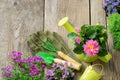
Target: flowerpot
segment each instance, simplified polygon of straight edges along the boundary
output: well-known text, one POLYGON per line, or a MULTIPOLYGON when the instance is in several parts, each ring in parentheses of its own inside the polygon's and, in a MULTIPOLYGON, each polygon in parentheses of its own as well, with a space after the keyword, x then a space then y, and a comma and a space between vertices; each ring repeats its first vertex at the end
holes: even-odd
POLYGON ((75 54, 77 58, 81 60, 81 61, 88 62, 95 62, 93 61, 97 60, 98 57, 96 56, 91 56, 85 57, 84 53, 80 54, 75 54))

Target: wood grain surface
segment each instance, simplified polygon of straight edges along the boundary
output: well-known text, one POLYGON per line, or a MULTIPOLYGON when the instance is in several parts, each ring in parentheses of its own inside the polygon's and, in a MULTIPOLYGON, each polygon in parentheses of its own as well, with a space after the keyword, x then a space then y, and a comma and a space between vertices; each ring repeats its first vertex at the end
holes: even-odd
MULTIPOLYGON (((14 50, 21 51, 25 53, 29 50, 26 45, 26 41, 28 36, 36 31, 41 30, 47 30, 56 32, 62 36, 62 37, 65 41, 70 47, 71 49, 71 45, 67 39, 67 31, 62 27, 58 27, 58 25, 57 25, 59 20, 64 17, 67 16, 69 17, 69 21, 75 28, 79 27, 84 24, 90 24, 94 25, 97 23, 99 23, 103 25, 107 28, 107 23, 104 10, 103 9, 103 1, 101 0, 0 0, 0 68, 8 64, 7 55, 12 51, 14 50)), ((111 53, 112 53, 113 58, 111 59, 109 63, 104 63, 100 61, 96 61, 95 63, 102 63, 104 66, 105 67, 102 80, 120 80, 120 64, 119 60, 120 56, 120 52, 116 51, 112 49, 113 41, 109 31, 108 32, 108 40, 107 47, 110 52, 111 53)), ((76 80, 79 80, 79 74, 77 74, 76 80)), ((1 78, 0 76, 0 80, 2 80, 1 78)))
POLYGON ((43 30, 43 20, 44 16, 43 18, 44 13, 43 15, 44 5, 44 0, 0 0, 0 69, 8 63, 7 56, 7 54, 11 53, 14 50, 21 51, 25 53, 29 49, 26 46, 26 42, 28 35, 29 35, 34 32, 38 30, 43 30))

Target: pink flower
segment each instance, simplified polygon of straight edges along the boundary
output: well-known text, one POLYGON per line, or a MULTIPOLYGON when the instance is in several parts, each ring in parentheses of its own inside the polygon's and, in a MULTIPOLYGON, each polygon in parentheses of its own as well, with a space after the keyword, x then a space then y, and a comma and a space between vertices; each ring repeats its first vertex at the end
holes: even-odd
POLYGON ((76 37, 76 41, 79 45, 81 41, 82 40, 78 37, 76 37))
POLYGON ((78 34, 79 34, 81 30, 79 26, 76 31, 77 33, 78 34))
POLYGON ((84 48, 84 52, 88 54, 90 56, 94 56, 98 54, 99 52, 99 43, 97 41, 93 40, 89 40, 85 43, 84 48))

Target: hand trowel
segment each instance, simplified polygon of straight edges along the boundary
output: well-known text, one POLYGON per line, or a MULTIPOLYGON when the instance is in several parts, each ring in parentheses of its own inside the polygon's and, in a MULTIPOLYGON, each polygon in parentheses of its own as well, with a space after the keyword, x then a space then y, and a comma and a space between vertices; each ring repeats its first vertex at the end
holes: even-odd
POLYGON ((46 63, 51 64, 56 63, 68 66, 69 67, 79 71, 81 67, 82 66, 71 62, 65 61, 61 59, 57 58, 54 57, 54 55, 44 52, 39 52, 35 55, 38 56, 39 56, 43 58, 46 63))

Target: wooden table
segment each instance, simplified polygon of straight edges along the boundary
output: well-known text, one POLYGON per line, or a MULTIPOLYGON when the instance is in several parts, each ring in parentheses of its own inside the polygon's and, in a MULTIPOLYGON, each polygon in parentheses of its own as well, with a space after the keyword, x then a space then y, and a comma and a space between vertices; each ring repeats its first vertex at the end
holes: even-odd
MULTIPOLYGON (((106 26, 107 29, 106 23, 107 24, 104 10, 103 9, 103 1, 101 0, 0 0, 0 68, 8 64, 7 56, 11 51, 16 50, 20 51, 27 52, 26 41, 27 37, 32 33, 39 30, 47 30, 54 31, 60 34, 68 45, 70 45, 67 39, 66 34, 67 36, 67 31, 62 27, 58 27, 57 24, 59 20, 65 16, 68 16, 70 19, 71 24, 76 28, 79 27, 84 24, 89 24, 94 25, 99 22, 101 24, 106 26)), ((108 36, 109 36, 107 44, 108 49, 112 54, 113 58, 111 59, 109 63, 105 63, 98 61, 94 63, 101 63, 103 64, 105 68, 104 73, 102 80, 120 80, 120 61, 119 63, 120 57, 120 52, 116 51, 112 49, 113 41, 109 31, 108 32, 108 36)))

